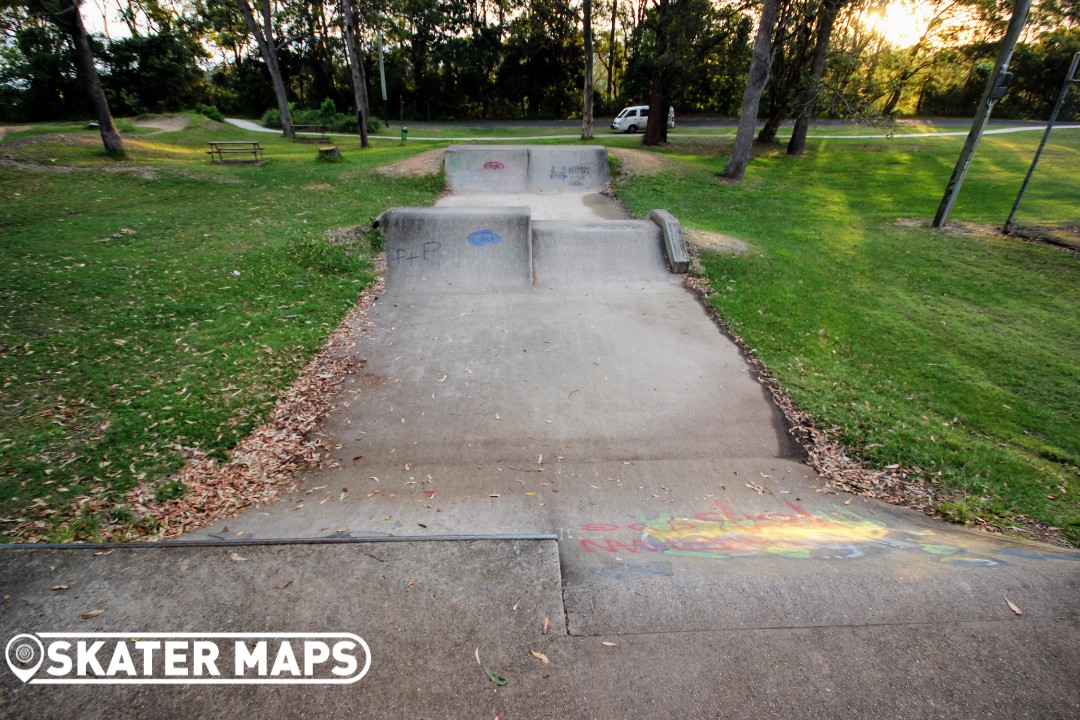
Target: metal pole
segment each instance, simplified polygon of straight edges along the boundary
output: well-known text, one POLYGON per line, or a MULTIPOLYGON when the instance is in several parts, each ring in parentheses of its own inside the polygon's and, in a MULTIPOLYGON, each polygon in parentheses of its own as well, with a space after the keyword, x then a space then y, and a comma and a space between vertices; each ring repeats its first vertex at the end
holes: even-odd
POLYGON ((993 108, 1000 96, 1000 92, 996 93, 1003 84, 1014 49, 1025 24, 1030 8, 1031 0, 1016 0, 1012 17, 1006 34, 999 51, 994 71, 991 74, 979 104, 973 124, 948 184, 932 224, 933 228, 940 228, 944 226, 954 205, 977 147, 990 117, 993 108))
POLYGON ((1070 84, 1078 81, 1076 74, 1077 69, 1080 64, 1080 53, 1076 53, 1073 59, 1067 76, 1058 99, 1036 152, 1009 214, 1003 226, 1003 232, 1008 233, 1012 230, 1014 218, 1044 149, 1062 107, 1066 99, 1070 84))
POLYGON ((381 89, 384 110, 383 117, 386 127, 390 127, 388 115, 387 89, 384 62, 382 33, 381 30, 381 20, 377 30, 378 55, 381 89))

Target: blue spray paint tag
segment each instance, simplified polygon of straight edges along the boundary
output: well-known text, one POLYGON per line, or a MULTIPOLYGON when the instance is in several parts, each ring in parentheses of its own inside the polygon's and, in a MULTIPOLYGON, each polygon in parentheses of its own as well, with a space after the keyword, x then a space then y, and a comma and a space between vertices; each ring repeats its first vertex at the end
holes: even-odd
POLYGON ((469 234, 467 237, 469 243, 475 246, 480 247, 487 245, 496 244, 502 242, 502 237, 491 230, 480 230, 469 234))

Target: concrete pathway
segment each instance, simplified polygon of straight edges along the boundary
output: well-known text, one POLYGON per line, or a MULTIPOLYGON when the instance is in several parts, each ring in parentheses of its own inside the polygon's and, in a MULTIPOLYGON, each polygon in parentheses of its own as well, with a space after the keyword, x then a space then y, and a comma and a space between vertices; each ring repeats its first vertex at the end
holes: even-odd
POLYGON ((381 218, 387 234, 387 290, 368 314, 373 325, 349 350, 364 362, 364 372, 348 379, 337 409, 322 429, 337 450, 331 468, 306 476, 296 494, 188 537, 210 546, 118 550, 107 556, 72 550, 0 553, 0 588, 12 596, 0 625, 7 634, 57 629, 356 632, 372 646, 372 672, 354 686, 272 688, 113 688, 106 694, 23 686, 9 676, 2 705, 18 718, 63 715, 193 717, 499 717, 503 718, 772 717, 1074 717, 1080 704, 1080 553, 975 534, 867 499, 832 494, 797 455, 778 413, 739 354, 665 263, 657 227, 628 218, 596 190, 606 182, 606 163, 586 154, 569 163, 542 150, 473 147, 445 162, 455 192, 433 209, 392 209, 381 218), (509 682, 500 688, 487 679, 475 656, 509 682), (109 611, 86 622, 78 614, 98 605, 109 611), (492 187, 520 189, 498 198, 492 187))

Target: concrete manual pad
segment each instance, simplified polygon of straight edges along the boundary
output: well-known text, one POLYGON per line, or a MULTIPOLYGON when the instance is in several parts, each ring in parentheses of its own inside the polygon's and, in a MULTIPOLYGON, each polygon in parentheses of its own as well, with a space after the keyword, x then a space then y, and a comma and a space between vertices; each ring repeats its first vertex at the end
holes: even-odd
MULTIPOLYGON (((373 656, 369 674, 354 684, 330 686, 115 686, 25 686, 6 671, 0 681, 0 718, 38 719, 233 718, 596 718, 616 720, 633 717, 740 718, 1073 718, 1080 696, 1074 673, 1080 661, 1075 607, 1026 606, 1024 617, 982 611, 955 623, 862 623, 809 627, 760 627, 672 633, 650 632, 574 638, 566 633, 559 594, 559 570, 555 542, 540 540, 413 542, 267 546, 163 547, 149 549, 0 551, 0 592, 7 596, 0 618, 2 637, 28 632, 229 632, 353 632, 366 640, 373 656), (499 688, 484 675, 485 666, 508 682, 499 688), (92 620, 79 619, 89 608, 106 610, 92 620)), ((712 612, 725 616, 731 605, 716 605, 712 612)), ((683 608, 672 603, 665 612, 677 615, 683 608)), ((1029 582, 1015 575, 1013 586, 1029 582)))
POLYGON ((0 617, 0 638, 36 632, 302 632, 349 632, 364 638, 371 650, 371 671, 355 684, 320 686, 267 685, 77 686, 24 685, 6 670, 0 680, 0 718, 264 718, 331 717, 351 718, 458 717, 469 707, 491 705, 499 701, 473 654, 523 689, 549 685, 543 665, 530 655, 531 650, 548 652, 563 629, 557 549, 555 541, 499 541, 116 549, 106 555, 85 550, 0 550, 0 591, 6 597, 0 617), (92 609, 104 609, 100 616, 85 621, 79 616, 92 609), (551 619, 549 635, 540 634, 544 617, 551 619))

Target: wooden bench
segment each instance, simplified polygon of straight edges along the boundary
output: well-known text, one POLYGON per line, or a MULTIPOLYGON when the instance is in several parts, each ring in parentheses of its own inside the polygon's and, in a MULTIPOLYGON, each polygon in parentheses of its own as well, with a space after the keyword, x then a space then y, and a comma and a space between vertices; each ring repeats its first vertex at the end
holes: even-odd
POLYGON ((257 163, 263 161, 263 150, 259 141, 213 141, 207 143, 209 147, 207 152, 211 157, 212 163, 238 162, 252 162, 257 163), (247 154, 252 155, 252 160, 240 159, 233 160, 234 155, 244 155, 247 154))
POLYGON ((316 124, 314 125, 294 125, 294 140, 309 142, 329 143, 329 138, 326 132, 326 125, 316 124), (306 133, 302 137, 300 133, 306 133))

